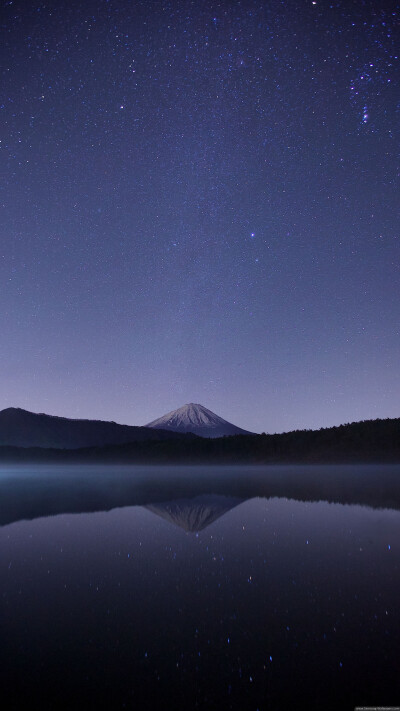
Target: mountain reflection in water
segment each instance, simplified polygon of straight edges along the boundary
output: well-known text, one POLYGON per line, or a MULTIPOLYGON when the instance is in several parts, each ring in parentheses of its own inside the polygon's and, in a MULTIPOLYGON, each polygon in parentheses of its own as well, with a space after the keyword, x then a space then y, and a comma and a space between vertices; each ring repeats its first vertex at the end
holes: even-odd
POLYGON ((233 508, 243 502, 240 499, 218 495, 204 495, 186 499, 182 499, 159 503, 149 504, 143 507, 187 532, 197 532, 203 530, 233 508))
POLYGON ((355 706, 394 706, 400 697, 399 659, 400 519, 399 506, 399 468, 295 468, 263 469, 123 469, 3 471, 0 477, 0 682, 6 711, 35 707, 45 711, 65 709, 117 709, 226 711, 353 710, 355 706))
POLYGON ((260 497, 264 498, 281 497, 302 501, 325 501, 335 503, 366 505, 375 508, 400 509, 400 466, 377 466, 373 465, 351 466, 313 466, 229 467, 121 467, 107 466, 79 467, 0 467, 0 526, 24 519, 31 519, 59 514, 104 511, 126 506, 164 506, 166 516, 165 502, 204 496, 220 496, 233 501, 260 497))

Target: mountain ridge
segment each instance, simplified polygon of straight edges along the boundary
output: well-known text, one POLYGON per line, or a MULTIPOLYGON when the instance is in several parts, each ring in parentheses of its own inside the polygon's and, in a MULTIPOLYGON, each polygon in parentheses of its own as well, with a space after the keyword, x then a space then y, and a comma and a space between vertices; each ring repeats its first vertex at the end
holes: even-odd
POLYGON ((166 465, 189 464, 238 465, 247 464, 256 465, 295 464, 306 463, 311 464, 400 463, 400 417, 363 421, 317 430, 301 430, 271 435, 267 434, 213 438, 198 437, 190 434, 165 433, 161 437, 162 430, 157 431, 156 439, 138 440, 123 444, 64 449, 32 447, 0 446, 0 462, 18 463, 37 462, 59 463, 148 464, 166 465), (175 434, 175 439, 167 436, 175 434))
POLYGON ((0 446, 10 446, 27 448, 32 447, 37 447, 63 449, 79 449, 83 447, 109 446, 127 444, 134 441, 142 441, 166 439, 179 439, 184 435, 171 431, 167 432, 160 430, 155 431, 145 427, 119 424, 113 421, 82 419, 76 419, 42 413, 34 413, 24 409, 10 407, 0 411, 0 446))

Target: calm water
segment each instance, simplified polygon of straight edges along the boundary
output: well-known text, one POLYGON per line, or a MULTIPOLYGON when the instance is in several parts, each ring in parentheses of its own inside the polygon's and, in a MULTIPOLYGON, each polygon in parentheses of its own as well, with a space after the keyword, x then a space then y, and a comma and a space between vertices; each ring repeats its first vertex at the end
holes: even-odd
POLYGON ((19 709, 41 703, 42 709, 260 709, 352 709, 357 705, 400 705, 400 467, 314 467, 223 469, 111 469, 88 470, 6 470, 0 472, 0 613, 1 635, 0 682, 7 708, 19 709))

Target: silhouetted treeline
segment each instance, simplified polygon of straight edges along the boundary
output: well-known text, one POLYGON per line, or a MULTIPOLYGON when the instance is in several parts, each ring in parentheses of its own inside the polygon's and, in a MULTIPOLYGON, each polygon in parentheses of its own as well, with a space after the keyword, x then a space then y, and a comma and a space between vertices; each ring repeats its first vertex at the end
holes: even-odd
POLYGON ((140 463, 211 463, 232 464, 321 463, 384 462, 400 462, 400 418, 392 419, 363 421, 319 430, 299 430, 281 434, 241 435, 215 439, 195 438, 185 438, 173 441, 169 440, 137 441, 126 444, 70 450, 59 450, 53 449, 0 447, 0 461, 25 462, 29 461, 105 463, 109 462, 140 463))

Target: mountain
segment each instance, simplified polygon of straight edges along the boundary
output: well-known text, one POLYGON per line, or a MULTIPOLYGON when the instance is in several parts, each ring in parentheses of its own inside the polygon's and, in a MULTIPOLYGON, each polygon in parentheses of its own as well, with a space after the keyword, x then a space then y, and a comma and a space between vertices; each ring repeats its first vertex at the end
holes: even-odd
POLYGON ((176 432, 185 433, 190 432, 202 437, 209 438, 216 438, 229 435, 246 435, 253 434, 228 422, 203 406, 199 404, 189 403, 147 424, 146 427, 154 429, 162 429, 176 432))
POLYGON ((181 499, 165 502, 149 504, 143 507, 169 522, 181 528, 187 532, 197 532, 204 529, 229 511, 243 502, 244 500, 234 497, 213 494, 209 495, 201 495, 188 499, 181 499))
POLYGON ((182 436, 172 431, 168 432, 159 431, 154 432, 148 428, 124 425, 113 422, 67 418, 34 413, 18 408, 8 408, 0 411, 0 446, 33 447, 68 449, 75 449, 85 447, 97 447, 126 444, 132 442, 169 439, 181 439, 182 436))

